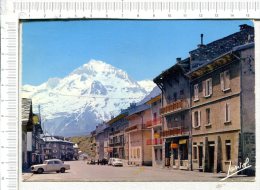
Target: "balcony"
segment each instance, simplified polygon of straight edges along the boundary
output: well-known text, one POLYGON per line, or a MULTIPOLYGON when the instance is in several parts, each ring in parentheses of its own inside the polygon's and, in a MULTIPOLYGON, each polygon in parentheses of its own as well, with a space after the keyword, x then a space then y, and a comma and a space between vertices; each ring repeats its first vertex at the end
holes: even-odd
POLYGON ((161 136, 163 137, 176 136, 185 136, 189 135, 189 129, 181 127, 175 127, 175 128, 165 131, 161 132, 161 136))
POLYGON ((155 119, 147 121, 145 125, 146 127, 150 127, 157 126, 162 124, 162 119, 160 118, 155 118, 155 119))
POLYGON ((109 145, 110 147, 123 146, 124 146, 124 143, 119 141, 115 141, 117 142, 110 142, 109 145))
POLYGON ((161 145, 162 143, 162 139, 160 138, 157 138, 153 139, 147 139, 146 144, 149 145, 161 145))
POLYGON ((187 100, 186 99, 182 99, 171 103, 160 109, 160 114, 163 115, 168 115, 179 111, 184 110, 188 108, 189 108, 189 104, 187 100))

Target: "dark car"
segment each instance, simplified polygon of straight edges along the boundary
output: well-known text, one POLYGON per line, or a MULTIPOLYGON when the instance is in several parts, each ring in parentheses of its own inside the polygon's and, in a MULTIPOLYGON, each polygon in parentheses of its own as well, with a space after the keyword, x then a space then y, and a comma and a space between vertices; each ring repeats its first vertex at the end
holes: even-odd
POLYGON ((108 160, 104 158, 101 160, 101 165, 107 165, 108 164, 108 160))

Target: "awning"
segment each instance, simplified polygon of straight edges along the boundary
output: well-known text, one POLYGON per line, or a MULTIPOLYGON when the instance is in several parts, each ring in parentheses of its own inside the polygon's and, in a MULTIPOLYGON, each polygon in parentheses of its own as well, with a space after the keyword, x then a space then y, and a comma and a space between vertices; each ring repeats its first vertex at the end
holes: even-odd
POLYGON ((181 139, 180 141, 179 139, 179 144, 186 144, 187 142, 187 140, 185 139, 181 139))

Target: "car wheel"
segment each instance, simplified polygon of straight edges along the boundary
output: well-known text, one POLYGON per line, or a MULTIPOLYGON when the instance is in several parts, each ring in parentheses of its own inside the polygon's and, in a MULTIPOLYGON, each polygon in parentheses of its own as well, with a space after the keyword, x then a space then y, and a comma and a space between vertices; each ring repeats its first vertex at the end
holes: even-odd
POLYGON ((38 174, 42 174, 44 170, 41 168, 40 167, 37 171, 38 174))
POLYGON ((59 173, 61 171, 56 171, 56 173, 59 173))
POLYGON ((65 172, 65 168, 61 168, 60 171, 62 173, 64 173, 65 172))

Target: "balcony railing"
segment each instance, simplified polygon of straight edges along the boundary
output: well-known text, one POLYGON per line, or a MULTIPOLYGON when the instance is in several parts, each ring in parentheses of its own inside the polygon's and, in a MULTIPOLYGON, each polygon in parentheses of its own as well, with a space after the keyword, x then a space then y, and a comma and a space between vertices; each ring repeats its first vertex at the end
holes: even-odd
POLYGON ((158 125, 161 125, 162 123, 162 119, 161 118, 157 118, 152 120, 147 121, 145 125, 146 127, 150 127, 158 125))
POLYGON ((182 99, 171 103, 160 109, 160 114, 163 115, 176 112, 177 111, 184 109, 189 107, 188 101, 186 99, 182 99))
POLYGON ((189 133, 189 129, 181 127, 176 127, 172 129, 170 129, 166 131, 161 132, 161 136, 164 137, 173 136, 177 136, 188 135, 189 133))
POLYGON ((147 139, 146 144, 149 145, 158 145, 162 144, 162 139, 161 138, 158 138, 154 139, 147 139))

